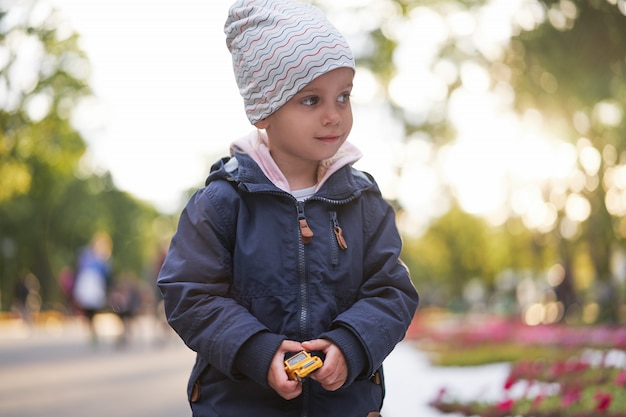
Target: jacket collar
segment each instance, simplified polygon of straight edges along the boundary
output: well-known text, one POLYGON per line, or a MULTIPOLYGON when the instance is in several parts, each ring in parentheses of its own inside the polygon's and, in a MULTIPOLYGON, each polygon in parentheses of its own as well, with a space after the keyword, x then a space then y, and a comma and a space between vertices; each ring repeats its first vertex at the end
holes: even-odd
MULTIPOLYGON (((287 180, 271 156, 268 144, 268 138, 266 133, 261 130, 257 130, 233 142, 230 149, 232 156, 241 153, 248 154, 257 164, 261 169, 264 175, 277 187, 287 192, 291 192, 289 184, 287 180)), ((327 160, 321 161, 318 168, 316 192, 320 190, 323 185, 331 175, 346 165, 352 165, 362 157, 361 151, 349 142, 345 142, 335 155, 327 160)))
MULTIPOLYGON (((211 172, 206 181, 206 185, 215 180, 227 180, 239 189, 250 192, 290 194, 270 180, 261 167, 250 154, 241 152, 239 148, 235 148, 233 156, 223 158, 215 163, 211 168, 211 172)), ((340 166, 337 164, 332 171, 328 169, 323 184, 319 185, 315 198, 336 201, 350 200, 359 196, 363 191, 371 189, 379 190, 370 176, 345 164, 340 166)))

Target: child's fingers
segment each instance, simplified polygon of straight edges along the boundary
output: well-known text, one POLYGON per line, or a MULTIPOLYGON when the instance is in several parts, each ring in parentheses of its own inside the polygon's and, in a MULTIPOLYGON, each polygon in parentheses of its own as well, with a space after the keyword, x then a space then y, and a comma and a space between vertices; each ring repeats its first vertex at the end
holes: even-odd
POLYGON ((346 362, 339 348, 329 341, 325 339, 316 339, 302 343, 303 348, 307 350, 314 350, 323 351, 326 356, 323 367, 311 375, 312 378, 320 383, 326 390, 333 391, 339 389, 346 381, 348 371, 346 362))
POLYGON ((303 342, 301 344, 304 349, 308 351, 322 351, 326 352, 326 351, 332 344, 329 340, 323 339, 314 339, 314 340, 303 342))
POLYGON ((302 348, 302 344, 298 342, 290 340, 284 340, 281 344, 279 348, 279 351, 283 353, 295 352, 299 352, 302 348))
POLYGON ((280 396, 288 400, 295 398, 301 394, 302 390, 302 386, 299 382, 289 380, 285 371, 284 364, 284 357, 287 352, 299 352, 302 348, 301 343, 293 341, 286 340, 281 343, 272 360, 268 374, 268 383, 280 396))

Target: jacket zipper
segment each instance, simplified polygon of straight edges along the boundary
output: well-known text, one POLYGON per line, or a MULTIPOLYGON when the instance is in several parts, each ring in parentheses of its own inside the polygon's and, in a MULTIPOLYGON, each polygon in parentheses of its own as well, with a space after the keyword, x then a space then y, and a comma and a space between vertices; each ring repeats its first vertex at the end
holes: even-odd
POLYGON ((305 244, 310 243, 313 235, 311 230, 306 222, 306 219, 304 211, 304 202, 298 200, 296 204, 297 208, 300 235, 301 239, 298 245, 298 261, 299 283, 300 305, 300 313, 299 328, 301 340, 304 340, 307 336, 308 302, 307 280, 306 273, 305 250, 305 244))
MULTIPOLYGON (((303 201, 296 201, 297 213, 297 217, 299 228, 300 240, 298 243, 298 262, 299 284, 300 306, 300 312, 299 325, 300 339, 304 340, 308 339, 307 325, 308 317, 308 295, 306 269, 305 254, 305 246, 311 242, 313 235, 312 231, 307 224, 304 207, 305 205, 303 201)), ((301 411, 301 417, 307 417, 309 404, 309 383, 305 380, 303 384, 303 394, 302 392, 303 403, 301 411)))
POLYGON ((337 213, 334 211, 330 211, 330 228, 331 230, 329 242, 331 250, 331 258, 330 260, 332 267, 337 267, 339 263, 339 255, 340 249, 347 250, 347 245, 344 239, 342 234, 342 230, 338 223, 337 217, 337 213))
POLYGON ((330 216, 331 214, 331 221, 333 232, 336 238, 339 248, 344 249, 344 251, 348 247, 342 233, 342 229, 339 225, 337 218, 337 214, 336 211, 331 211, 330 216))
POLYGON ((313 231, 309 227, 305 216, 304 209, 304 202, 299 201, 297 202, 298 218, 301 240, 305 244, 309 244, 314 236, 313 231))

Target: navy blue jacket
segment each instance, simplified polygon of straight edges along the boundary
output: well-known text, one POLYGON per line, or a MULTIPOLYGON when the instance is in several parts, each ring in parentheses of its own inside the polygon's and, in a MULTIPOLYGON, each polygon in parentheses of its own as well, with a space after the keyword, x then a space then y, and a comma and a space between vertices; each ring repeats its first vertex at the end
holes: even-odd
POLYGON ((400 258, 401 244, 392 207, 383 199, 375 182, 367 175, 347 165, 333 173, 313 197, 303 203, 276 187, 249 156, 237 153, 236 158, 225 159, 215 164, 204 188, 194 194, 183 211, 158 280, 164 299, 168 322, 198 356, 189 381, 188 393, 194 416, 203 417, 333 417, 360 417, 381 410, 384 393, 382 362, 404 336, 417 307, 419 297, 400 258), (270 361, 284 339, 303 341, 318 338, 330 339, 342 350, 349 368, 348 380, 338 391, 326 391, 315 381, 306 378, 301 396, 289 401, 283 399, 268 386, 267 377, 270 361), (314 235, 309 243, 303 242, 299 225, 304 218, 314 235), (339 226, 347 247, 342 247, 334 231, 339 226))

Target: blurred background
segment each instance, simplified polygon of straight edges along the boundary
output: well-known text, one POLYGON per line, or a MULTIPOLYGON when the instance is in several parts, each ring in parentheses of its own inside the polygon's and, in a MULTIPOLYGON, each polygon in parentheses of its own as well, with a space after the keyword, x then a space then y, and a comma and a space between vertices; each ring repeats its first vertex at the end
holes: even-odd
MULTIPOLYGON (((570 326, 619 325, 625 322, 626 245, 626 0, 319 0, 319 4, 349 40, 358 62, 353 101, 356 122, 350 139, 366 154, 355 166, 374 175, 387 199, 394 203, 405 245, 403 255, 421 296, 421 312, 504 317, 527 326, 565 325, 570 326)), ((191 192, 202 185, 212 162, 228 153, 229 143, 250 130, 236 86, 222 29, 230 1, 54 0, 0 0, 0 313, 4 319, 38 324, 56 322, 77 313, 71 290, 81 251, 97 236, 107 235, 110 247, 106 260, 111 280, 108 292, 132 307, 127 314, 110 296, 107 308, 120 318, 158 311, 159 296, 153 283, 182 206, 191 192)))

